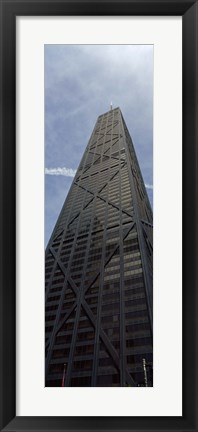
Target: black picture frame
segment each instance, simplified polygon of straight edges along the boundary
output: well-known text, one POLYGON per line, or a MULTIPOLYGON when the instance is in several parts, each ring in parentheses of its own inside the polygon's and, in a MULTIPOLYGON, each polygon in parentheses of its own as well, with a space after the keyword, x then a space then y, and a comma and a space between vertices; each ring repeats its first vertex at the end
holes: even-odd
MULTIPOLYGON (((21 0, 0 0, 1 14, 1 108, 1 152, 0 159, 1 163, 0 174, 1 201, 0 214, 0 276, 1 280, 0 289, 0 314, 1 320, 0 339, 0 430, 9 431, 68 431, 73 430, 77 431, 88 430, 106 431, 110 430, 121 431, 129 430, 134 431, 198 431, 198 424, 196 411, 198 386, 197 359, 197 350, 198 346, 196 337, 198 309, 197 304, 197 274, 196 267, 197 237, 197 173, 196 169, 198 160, 197 152, 198 124, 197 120, 198 72, 198 5, 196 0, 163 0, 91 1, 21 0), (15 137, 16 127, 15 119, 16 111, 16 92, 15 71, 16 49, 15 44, 16 16, 60 16, 63 15, 92 15, 175 16, 182 16, 183 24, 183 161, 183 360, 183 417, 41 417, 16 417, 15 411, 16 401, 16 343, 15 326, 16 314, 15 310, 16 302, 16 195, 15 187, 16 165, 16 141, 15 137)), ((170 392, 174 383, 170 383, 170 392)))

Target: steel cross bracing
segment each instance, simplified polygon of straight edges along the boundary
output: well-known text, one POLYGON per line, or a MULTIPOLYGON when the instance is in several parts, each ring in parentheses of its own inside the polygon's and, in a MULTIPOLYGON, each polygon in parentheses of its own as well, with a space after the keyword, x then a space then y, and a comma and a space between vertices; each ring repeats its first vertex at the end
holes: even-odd
MULTIPOLYGON (((100 325, 100 318, 102 291, 102 285, 99 291, 97 315, 95 317, 86 300, 85 295, 99 276, 102 283, 104 270, 118 249, 122 260, 122 253, 123 243, 132 230, 136 228, 140 245, 142 264, 144 271, 144 275, 145 285, 148 297, 150 297, 151 286, 146 263, 147 259, 144 249, 143 224, 150 229, 152 228, 151 220, 147 220, 139 214, 136 183, 141 175, 137 160, 135 160, 135 165, 130 159, 130 153, 128 147, 127 140, 123 140, 125 133, 125 128, 120 112, 120 121, 112 121, 111 127, 106 126, 102 129, 95 127, 90 140, 88 146, 73 183, 73 187, 76 187, 76 197, 79 189, 82 189, 85 193, 80 209, 76 214, 72 214, 72 209, 68 212, 66 225, 62 228, 58 228, 64 208, 61 213, 46 252, 54 258, 53 270, 46 289, 46 300, 47 300, 54 273, 58 266, 64 278, 61 295, 52 332, 46 342, 47 357, 46 358, 46 376, 48 370, 56 336, 75 310, 76 312, 75 322, 70 350, 66 380, 64 385, 69 385, 70 381, 71 373, 81 308, 83 309, 90 322, 95 330, 95 340, 94 363, 92 375, 92 385, 96 385, 98 358, 98 345, 99 338, 103 343, 112 359, 116 367, 120 371, 121 385, 136 385, 124 361, 125 351, 125 320, 124 309, 124 300, 122 290, 122 286, 124 282, 122 270, 120 276, 120 305, 121 317, 120 326, 121 350, 122 354, 120 359, 117 353, 109 338, 100 325), (93 230, 94 209, 96 205, 97 200, 104 202, 105 210, 105 221, 103 229, 103 238, 104 242, 100 269, 96 272, 91 281, 88 285, 84 286, 85 270, 87 263, 89 249, 87 249, 85 259, 80 289, 70 275, 70 270, 72 263, 72 258, 81 224, 83 213, 91 205, 93 206, 90 226, 88 234, 89 243, 93 230), (120 203, 115 203, 107 196, 101 196, 103 190, 107 191, 111 182, 118 175, 120 187, 119 193, 121 197, 121 170, 127 165, 131 183, 134 211, 122 208, 120 203), (118 211, 120 216, 120 236, 119 241, 106 259, 104 253, 105 249, 106 231, 112 227, 108 228, 107 217, 107 209, 109 206, 118 211), (104 183, 94 190, 83 183, 83 177, 86 173, 90 178, 97 173, 100 173, 104 156, 106 161, 114 159, 117 163, 118 168, 111 176, 111 166, 108 167, 108 180, 104 179, 104 183), (60 255, 63 243, 67 229, 75 222, 76 224, 74 237, 69 261, 66 267, 62 261, 60 255), (72 306, 66 312, 62 318, 62 308, 68 284, 75 296, 75 300, 72 306), (122 222, 122 214, 127 216, 131 219, 124 226, 122 222), (57 251, 53 248, 53 243, 60 237, 60 244, 57 251), (91 163, 87 163, 90 154, 97 158, 91 163), (115 126, 119 126, 119 132, 115 134, 112 132, 115 126), (120 143, 119 150, 114 151, 113 146, 120 143), (98 171, 92 172, 92 168, 98 165, 98 171), (87 194, 92 194, 91 198, 86 202, 87 194), (108 142, 112 143, 106 149, 105 146, 108 142), (109 141, 103 141, 108 136, 110 137, 109 141), (127 155, 126 160, 123 156, 123 151, 127 155), (101 153, 96 151, 100 145, 101 153), (101 134, 101 130, 107 131, 101 134), (98 135, 97 141, 94 137, 98 135)), ((150 320, 152 320, 151 306, 151 301, 147 298, 147 303, 149 311, 150 320)), ((144 229, 144 234, 151 249, 152 247, 146 231, 144 229)))
MULTIPOLYGON (((147 256, 145 252, 145 243, 143 235, 142 223, 140 210, 140 206, 138 205, 137 190, 138 180, 141 179, 145 191, 146 197, 147 195, 146 188, 145 188, 141 173, 137 159, 134 149, 132 145, 132 141, 125 124, 123 119, 123 134, 124 132, 124 128, 127 135, 129 145, 126 145, 126 151, 128 154, 127 160, 128 166, 129 175, 131 179, 131 183, 133 199, 134 211, 134 220, 136 224, 141 254, 142 263, 146 290, 147 294, 147 304, 149 312, 151 329, 153 326, 153 314, 152 293, 152 281, 150 277, 149 271, 148 260, 147 256), (130 161, 130 153, 134 153, 131 158, 131 164, 130 161)), ((148 224, 149 226, 149 221, 143 221, 148 224)), ((150 224, 151 229, 153 224, 150 224)))
MULTIPOLYGON (((79 299, 79 294, 78 289, 72 279, 68 277, 68 272, 63 265, 52 247, 50 247, 50 251, 54 257, 61 270, 65 276, 65 288, 68 280, 76 296, 76 301, 70 309, 65 315, 61 322, 57 323, 57 327, 54 327, 53 339, 51 337, 51 343, 49 349, 49 354, 46 361, 46 369, 49 365, 51 349, 53 345, 54 339, 57 333, 65 322, 70 316, 75 307, 79 304, 79 308, 83 301, 84 307, 89 316, 90 320, 96 329, 95 323, 95 319, 93 322, 93 315, 85 299, 82 297, 80 302, 79 299)), ((113 354, 113 359, 117 367, 119 366, 119 359, 116 351, 102 329, 100 327, 99 335, 111 355, 113 354)), ((93 195, 107 202, 107 204, 114 206, 117 210, 122 211, 132 218, 132 215, 126 212, 116 205, 106 200, 99 196, 97 192, 93 195)), ((119 246, 119 244, 117 244, 114 249, 105 262, 104 267, 108 264, 110 260, 119 246)), ((128 384, 134 385, 134 382, 129 372, 126 372, 126 379, 128 384)), ((99 270, 93 278, 93 280, 90 285, 86 287, 84 291, 84 295, 94 282, 100 274, 99 270)), ((131 230, 134 226, 134 222, 127 232, 123 239, 125 239, 131 230)), ((69 220, 68 226, 80 215, 80 211, 70 222, 69 220)), ((92 202, 94 198, 93 198, 83 207, 83 211, 92 202)), ((110 179, 111 180, 119 173, 119 169, 110 179)), ((100 192, 107 185, 107 181, 99 191, 100 192)), ((49 340, 46 345, 46 349, 49 344, 49 340)), ((88 190, 87 191, 93 194, 94 193, 88 190)), ((60 316, 61 309, 60 307, 59 312, 60 316)), ((77 325, 78 323, 77 319, 76 321, 77 325)), ((61 297, 64 298, 64 295, 61 297)))

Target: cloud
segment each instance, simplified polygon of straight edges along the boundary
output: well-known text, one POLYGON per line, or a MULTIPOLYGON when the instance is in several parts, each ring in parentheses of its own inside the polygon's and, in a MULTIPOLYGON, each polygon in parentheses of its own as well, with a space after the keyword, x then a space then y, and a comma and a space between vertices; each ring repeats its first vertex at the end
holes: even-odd
POLYGON ((74 177, 76 173, 76 170, 70 168, 62 167, 63 168, 58 167, 56 168, 45 168, 45 174, 49 175, 62 176, 70 177, 74 177))
POLYGON ((145 184, 146 188, 149 189, 153 189, 153 185, 145 184))

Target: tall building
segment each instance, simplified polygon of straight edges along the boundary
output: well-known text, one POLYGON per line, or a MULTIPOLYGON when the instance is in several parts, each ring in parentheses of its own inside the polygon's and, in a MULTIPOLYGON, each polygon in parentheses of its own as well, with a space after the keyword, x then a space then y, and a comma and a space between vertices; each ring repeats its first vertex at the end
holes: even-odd
POLYGON ((152 212, 132 141, 120 109, 115 108, 99 116, 56 224, 46 251, 46 386, 152 386, 152 355, 153 351, 152 336, 152 275, 153 271, 152 260, 152 212))

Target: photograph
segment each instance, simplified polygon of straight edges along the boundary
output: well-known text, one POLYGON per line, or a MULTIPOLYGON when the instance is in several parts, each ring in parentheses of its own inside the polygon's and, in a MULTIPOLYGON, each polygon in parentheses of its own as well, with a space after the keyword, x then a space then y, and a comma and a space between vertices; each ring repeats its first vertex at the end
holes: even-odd
POLYGON ((153 348, 153 73, 154 45, 45 45, 44 49, 45 145, 45 377, 45 387, 154 387, 153 348))

